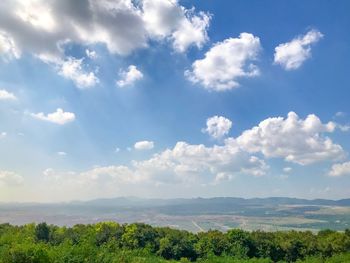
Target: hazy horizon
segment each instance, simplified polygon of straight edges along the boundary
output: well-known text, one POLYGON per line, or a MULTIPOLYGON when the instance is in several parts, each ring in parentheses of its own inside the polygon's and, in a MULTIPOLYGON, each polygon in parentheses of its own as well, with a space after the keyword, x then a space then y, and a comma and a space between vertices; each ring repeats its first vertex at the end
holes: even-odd
POLYGON ((295 199, 313 201, 319 200, 336 201, 348 200, 349 198, 331 199, 333 198, 305 198, 281 196, 277 196, 255 197, 249 197, 227 196, 209 196, 205 197, 201 196, 183 197, 168 197, 170 198, 162 197, 149 197, 127 196, 116 196, 112 197, 103 197, 88 199, 76 199, 56 201, 47 201, 43 200, 35 201, 0 201, 0 205, 3 204, 5 205, 10 204, 67 204, 76 203, 74 202, 83 203, 88 203, 93 201, 108 200, 127 199, 136 201, 136 199, 141 200, 165 200, 163 201, 172 200, 195 200, 202 199, 206 200, 215 199, 242 199, 246 200, 261 199, 280 199, 278 198, 285 199, 283 198, 291 199, 295 199))

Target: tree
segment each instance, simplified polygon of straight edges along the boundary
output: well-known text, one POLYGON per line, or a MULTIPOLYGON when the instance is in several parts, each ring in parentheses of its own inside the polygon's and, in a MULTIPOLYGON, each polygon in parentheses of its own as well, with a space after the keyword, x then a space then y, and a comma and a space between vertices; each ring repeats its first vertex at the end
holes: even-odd
POLYGON ((37 240, 40 241, 48 242, 50 237, 50 230, 48 225, 44 222, 37 225, 35 229, 35 235, 37 240))
POLYGON ((187 258, 191 260, 195 260, 197 258, 197 254, 195 250, 195 245, 198 240, 196 236, 186 231, 182 231, 168 228, 159 229, 160 236, 162 236, 157 254, 167 259, 172 259, 179 260, 182 258, 187 258))
POLYGON ((153 252, 157 250, 159 246, 158 241, 158 234, 155 229, 148 225, 141 223, 136 223, 125 226, 125 231, 122 236, 122 240, 124 247, 130 249, 147 248, 151 250, 153 252))
POLYGON ((232 255, 238 258, 242 258, 251 257, 253 256, 254 248, 253 242, 251 238, 249 233, 239 229, 232 229, 227 232, 227 237, 230 244, 228 254, 232 255))
POLYGON ((221 232, 217 230, 209 230, 211 231, 199 233, 198 236, 199 239, 195 246, 196 250, 200 257, 205 257, 209 255, 212 255, 219 256, 224 252, 228 250, 229 244, 227 239, 225 235, 221 232))

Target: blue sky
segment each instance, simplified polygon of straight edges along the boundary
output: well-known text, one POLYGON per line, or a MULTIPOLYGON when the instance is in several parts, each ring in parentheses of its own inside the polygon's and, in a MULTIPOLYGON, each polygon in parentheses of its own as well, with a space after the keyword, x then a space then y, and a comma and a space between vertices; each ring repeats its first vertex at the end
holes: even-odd
POLYGON ((349 100, 350 94, 348 78, 350 65, 349 1, 309 1, 301 3, 290 1, 223 1, 128 0, 82 1, 5 0, 0 6, 0 201, 55 201, 122 196, 156 197, 235 196, 249 197, 282 196, 337 199, 349 197, 350 173, 350 113, 349 100))

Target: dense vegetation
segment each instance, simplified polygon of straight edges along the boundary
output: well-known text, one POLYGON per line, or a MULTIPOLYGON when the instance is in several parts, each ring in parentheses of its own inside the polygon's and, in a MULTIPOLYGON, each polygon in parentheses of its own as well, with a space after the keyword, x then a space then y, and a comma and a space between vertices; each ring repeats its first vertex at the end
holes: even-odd
POLYGON ((167 228, 159 228, 139 223, 122 225, 112 222, 107 222, 90 225, 76 225, 72 228, 49 225, 45 223, 20 226, 14 226, 7 224, 0 225, 0 263, 46 263, 55 262, 60 263, 97 262, 101 263, 114 262, 150 262, 154 263, 161 262, 188 262, 193 261, 211 263, 224 263, 253 262, 257 263, 280 262, 307 262, 311 263, 322 262, 350 262, 350 229, 342 233, 336 231, 326 230, 317 233, 292 231, 284 232, 263 232, 259 231, 251 232, 234 229, 224 233, 217 231, 211 231, 194 234, 189 232, 167 228))

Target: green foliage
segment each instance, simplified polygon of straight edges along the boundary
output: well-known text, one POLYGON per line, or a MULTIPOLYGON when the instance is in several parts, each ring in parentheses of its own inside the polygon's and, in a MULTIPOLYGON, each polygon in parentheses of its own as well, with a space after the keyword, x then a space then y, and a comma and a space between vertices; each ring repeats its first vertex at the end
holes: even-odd
POLYGON ((158 238, 159 238, 158 234, 155 229, 148 225, 140 223, 134 223, 136 224, 131 224, 126 226, 124 232, 121 237, 123 246, 129 249, 146 248, 150 249, 152 252, 156 251, 159 246, 158 243, 158 238))
POLYGON ((219 231, 215 230, 209 230, 211 231, 199 233, 198 236, 199 239, 195 246, 196 248, 196 252, 198 253, 199 257, 205 257, 209 255, 212 255, 219 256, 224 253, 227 253, 229 249, 230 245, 227 235, 219 231))
POLYGON ((167 259, 174 259, 178 260, 182 258, 187 258, 193 260, 195 260, 197 256, 195 249, 195 244, 197 241, 197 237, 193 234, 186 231, 181 231, 168 228, 164 228, 162 229, 158 229, 159 237, 160 235, 159 248, 157 254, 167 259))
POLYGON ((245 258, 250 257, 254 255, 253 252, 254 248, 253 247, 253 242, 249 233, 239 229, 232 229, 227 232, 227 236, 230 248, 229 249, 228 254, 238 258, 245 258))
POLYGON ((248 232, 234 228, 225 233, 215 230, 195 234, 185 231, 168 228, 155 228, 148 225, 139 223, 122 225, 114 222, 105 222, 92 225, 76 225, 70 228, 53 226, 45 223, 20 226, 12 226, 8 224, 0 224, 0 263, 112 263, 116 262, 121 263, 137 262, 146 263, 180 262, 185 263, 193 262, 210 263, 265 263, 276 262, 335 263, 350 262, 350 231, 346 229, 345 233, 328 230, 323 230, 316 234, 309 232, 288 231, 282 232, 266 232, 260 231, 248 232))
POLYGON ((48 253, 47 248, 41 245, 27 244, 23 244, 21 245, 15 245, 4 252, 1 257, 2 257, 2 262, 5 263, 45 263, 50 261, 48 253))
POLYGON ((45 223, 39 223, 35 228, 35 235, 37 240, 40 241, 48 242, 50 238, 50 230, 47 224, 45 223))

